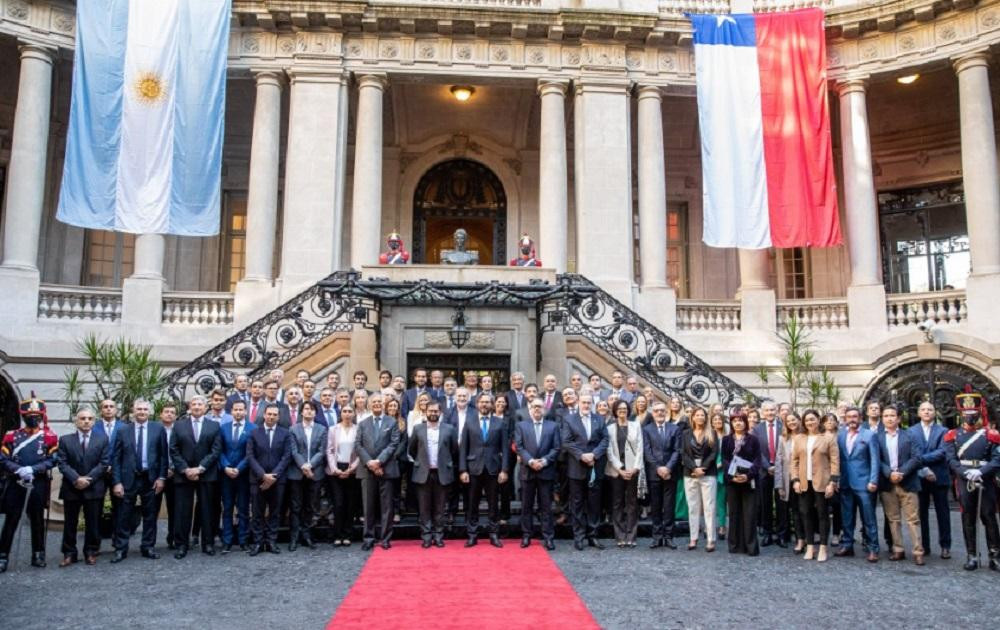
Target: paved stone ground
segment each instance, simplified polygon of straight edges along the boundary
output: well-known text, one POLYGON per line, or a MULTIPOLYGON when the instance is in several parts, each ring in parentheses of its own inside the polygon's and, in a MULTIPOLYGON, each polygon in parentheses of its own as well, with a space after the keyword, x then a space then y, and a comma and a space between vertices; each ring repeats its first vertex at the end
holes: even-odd
MULTIPOLYGON (((647 549, 649 539, 640 539, 638 549, 575 552, 568 541, 561 541, 552 555, 600 624, 608 629, 769 627, 790 628, 842 628, 888 624, 874 621, 888 607, 895 609, 893 626, 913 628, 994 627, 1000 610, 997 596, 1000 574, 983 569, 971 574, 961 571, 964 549, 957 541, 953 560, 941 561, 935 553, 924 568, 884 560, 872 566, 861 557, 831 560, 824 565, 807 562, 787 550, 769 546, 756 558, 729 555, 723 542, 714 554, 683 549, 685 541, 678 537, 679 551, 647 549)), ((153 561, 142 558, 134 548, 125 562, 112 566, 107 544, 96 568, 79 564, 59 570, 59 534, 52 532, 49 539, 48 569, 40 570, 27 566, 26 553, 18 569, 0 576, 0 612, 3 628, 26 630, 134 628, 144 630, 203 628, 211 630, 236 627, 323 629, 368 557, 357 543, 348 549, 329 547, 251 558, 242 553, 211 557, 196 553, 176 562, 161 545, 162 559, 153 561)), ((958 532, 958 514, 953 512, 954 532, 958 532)), ((401 576, 401 585, 418 576, 401 576)))

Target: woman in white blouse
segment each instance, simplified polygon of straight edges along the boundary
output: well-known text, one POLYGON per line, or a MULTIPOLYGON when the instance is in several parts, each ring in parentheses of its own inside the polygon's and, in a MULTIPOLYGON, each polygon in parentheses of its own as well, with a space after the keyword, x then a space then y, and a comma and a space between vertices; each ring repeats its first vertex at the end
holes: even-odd
POLYGON ((408 412, 406 420, 406 430, 407 438, 412 437, 414 427, 418 424, 426 421, 426 410, 430 400, 430 394, 426 392, 422 392, 416 398, 413 409, 408 412))
POLYGON ((629 405, 624 401, 618 399, 610 409, 614 421, 608 427, 608 447, 605 474, 610 480, 612 491, 612 519, 618 548, 635 547, 638 516, 637 506, 639 485, 644 485, 643 443, 641 427, 638 421, 629 420, 629 405))
POLYGON ((353 519, 358 507, 354 505, 358 482, 355 473, 359 460, 354 448, 357 431, 354 408, 346 405, 341 411, 339 422, 328 431, 327 460, 327 477, 333 501, 334 520, 333 529, 333 545, 338 546, 349 546, 353 519))

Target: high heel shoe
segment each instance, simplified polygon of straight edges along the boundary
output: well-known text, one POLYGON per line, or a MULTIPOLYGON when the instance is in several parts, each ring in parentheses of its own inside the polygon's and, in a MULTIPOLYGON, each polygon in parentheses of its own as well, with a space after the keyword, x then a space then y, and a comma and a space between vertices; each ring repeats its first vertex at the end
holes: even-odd
POLYGON ((817 562, 826 562, 828 558, 828 545, 820 545, 817 556, 817 562))
POLYGON ((794 549, 793 550, 795 554, 799 554, 803 552, 805 547, 805 544, 803 540, 798 540, 794 549))
POLYGON ((689 550, 693 550, 697 548, 697 541, 691 541, 688 546, 687 549, 689 550))
POLYGON ((807 545, 805 548, 805 553, 803 557, 804 560, 813 560, 814 556, 814 545, 807 545))

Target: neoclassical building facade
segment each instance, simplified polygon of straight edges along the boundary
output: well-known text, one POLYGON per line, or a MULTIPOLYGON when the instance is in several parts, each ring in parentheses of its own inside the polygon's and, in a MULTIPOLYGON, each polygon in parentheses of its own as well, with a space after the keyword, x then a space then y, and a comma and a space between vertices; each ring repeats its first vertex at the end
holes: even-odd
MULTIPOLYGON (((73 63, 75 3, 68 0, 0 0, 0 154, 2 213, 0 354, 5 403, 34 389, 61 409, 63 366, 80 361, 75 343, 88 333, 149 343, 167 367, 182 366, 337 270, 359 269, 364 277, 406 281, 552 283, 564 272, 580 274, 725 375, 760 395, 784 397, 778 377, 761 382, 761 366, 779 367, 783 350, 776 333, 794 316, 809 331, 818 364, 827 366, 849 402, 872 394, 910 402, 926 395, 943 402, 964 381, 989 389, 998 405, 1000 374, 1000 185, 996 135, 1000 1, 902 0, 851 2, 707 0, 417 0, 404 1, 233 0, 219 237, 189 238, 105 233, 70 227, 54 219, 64 157, 73 63), (826 249, 734 250, 710 248, 701 243, 701 169, 691 30, 683 12, 765 11, 819 5, 827 11, 829 90, 844 246, 826 249), (436 264, 458 226, 466 228, 481 265, 457 270, 436 264), (404 269, 377 266, 386 233, 399 231, 415 264, 404 269), (522 234, 532 235, 543 269, 505 268, 522 234)), ((316 372, 388 369, 400 373, 422 362, 456 369, 555 371, 564 381, 573 370, 608 372, 622 364, 585 339, 539 339, 531 310, 482 309, 466 312, 473 340, 459 350, 447 342, 453 308, 382 308, 377 332, 335 333, 287 365, 316 372)))

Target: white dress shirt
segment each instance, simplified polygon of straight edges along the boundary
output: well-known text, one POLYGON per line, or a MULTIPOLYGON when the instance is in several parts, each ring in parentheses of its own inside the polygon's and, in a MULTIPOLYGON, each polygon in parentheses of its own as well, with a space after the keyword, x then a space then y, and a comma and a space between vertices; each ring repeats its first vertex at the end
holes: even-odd
POLYGON ((812 455, 818 436, 816 435, 809 435, 807 438, 807 454, 806 461, 807 481, 812 481, 813 477, 812 455))
POLYGON ((433 424, 427 422, 427 442, 428 458, 430 469, 435 470, 438 466, 439 435, 440 433, 439 423, 433 424))
POLYGON ((898 444, 899 434, 898 430, 894 432, 887 431, 885 433, 886 446, 889 457, 890 469, 893 471, 899 471, 898 458, 898 444))

